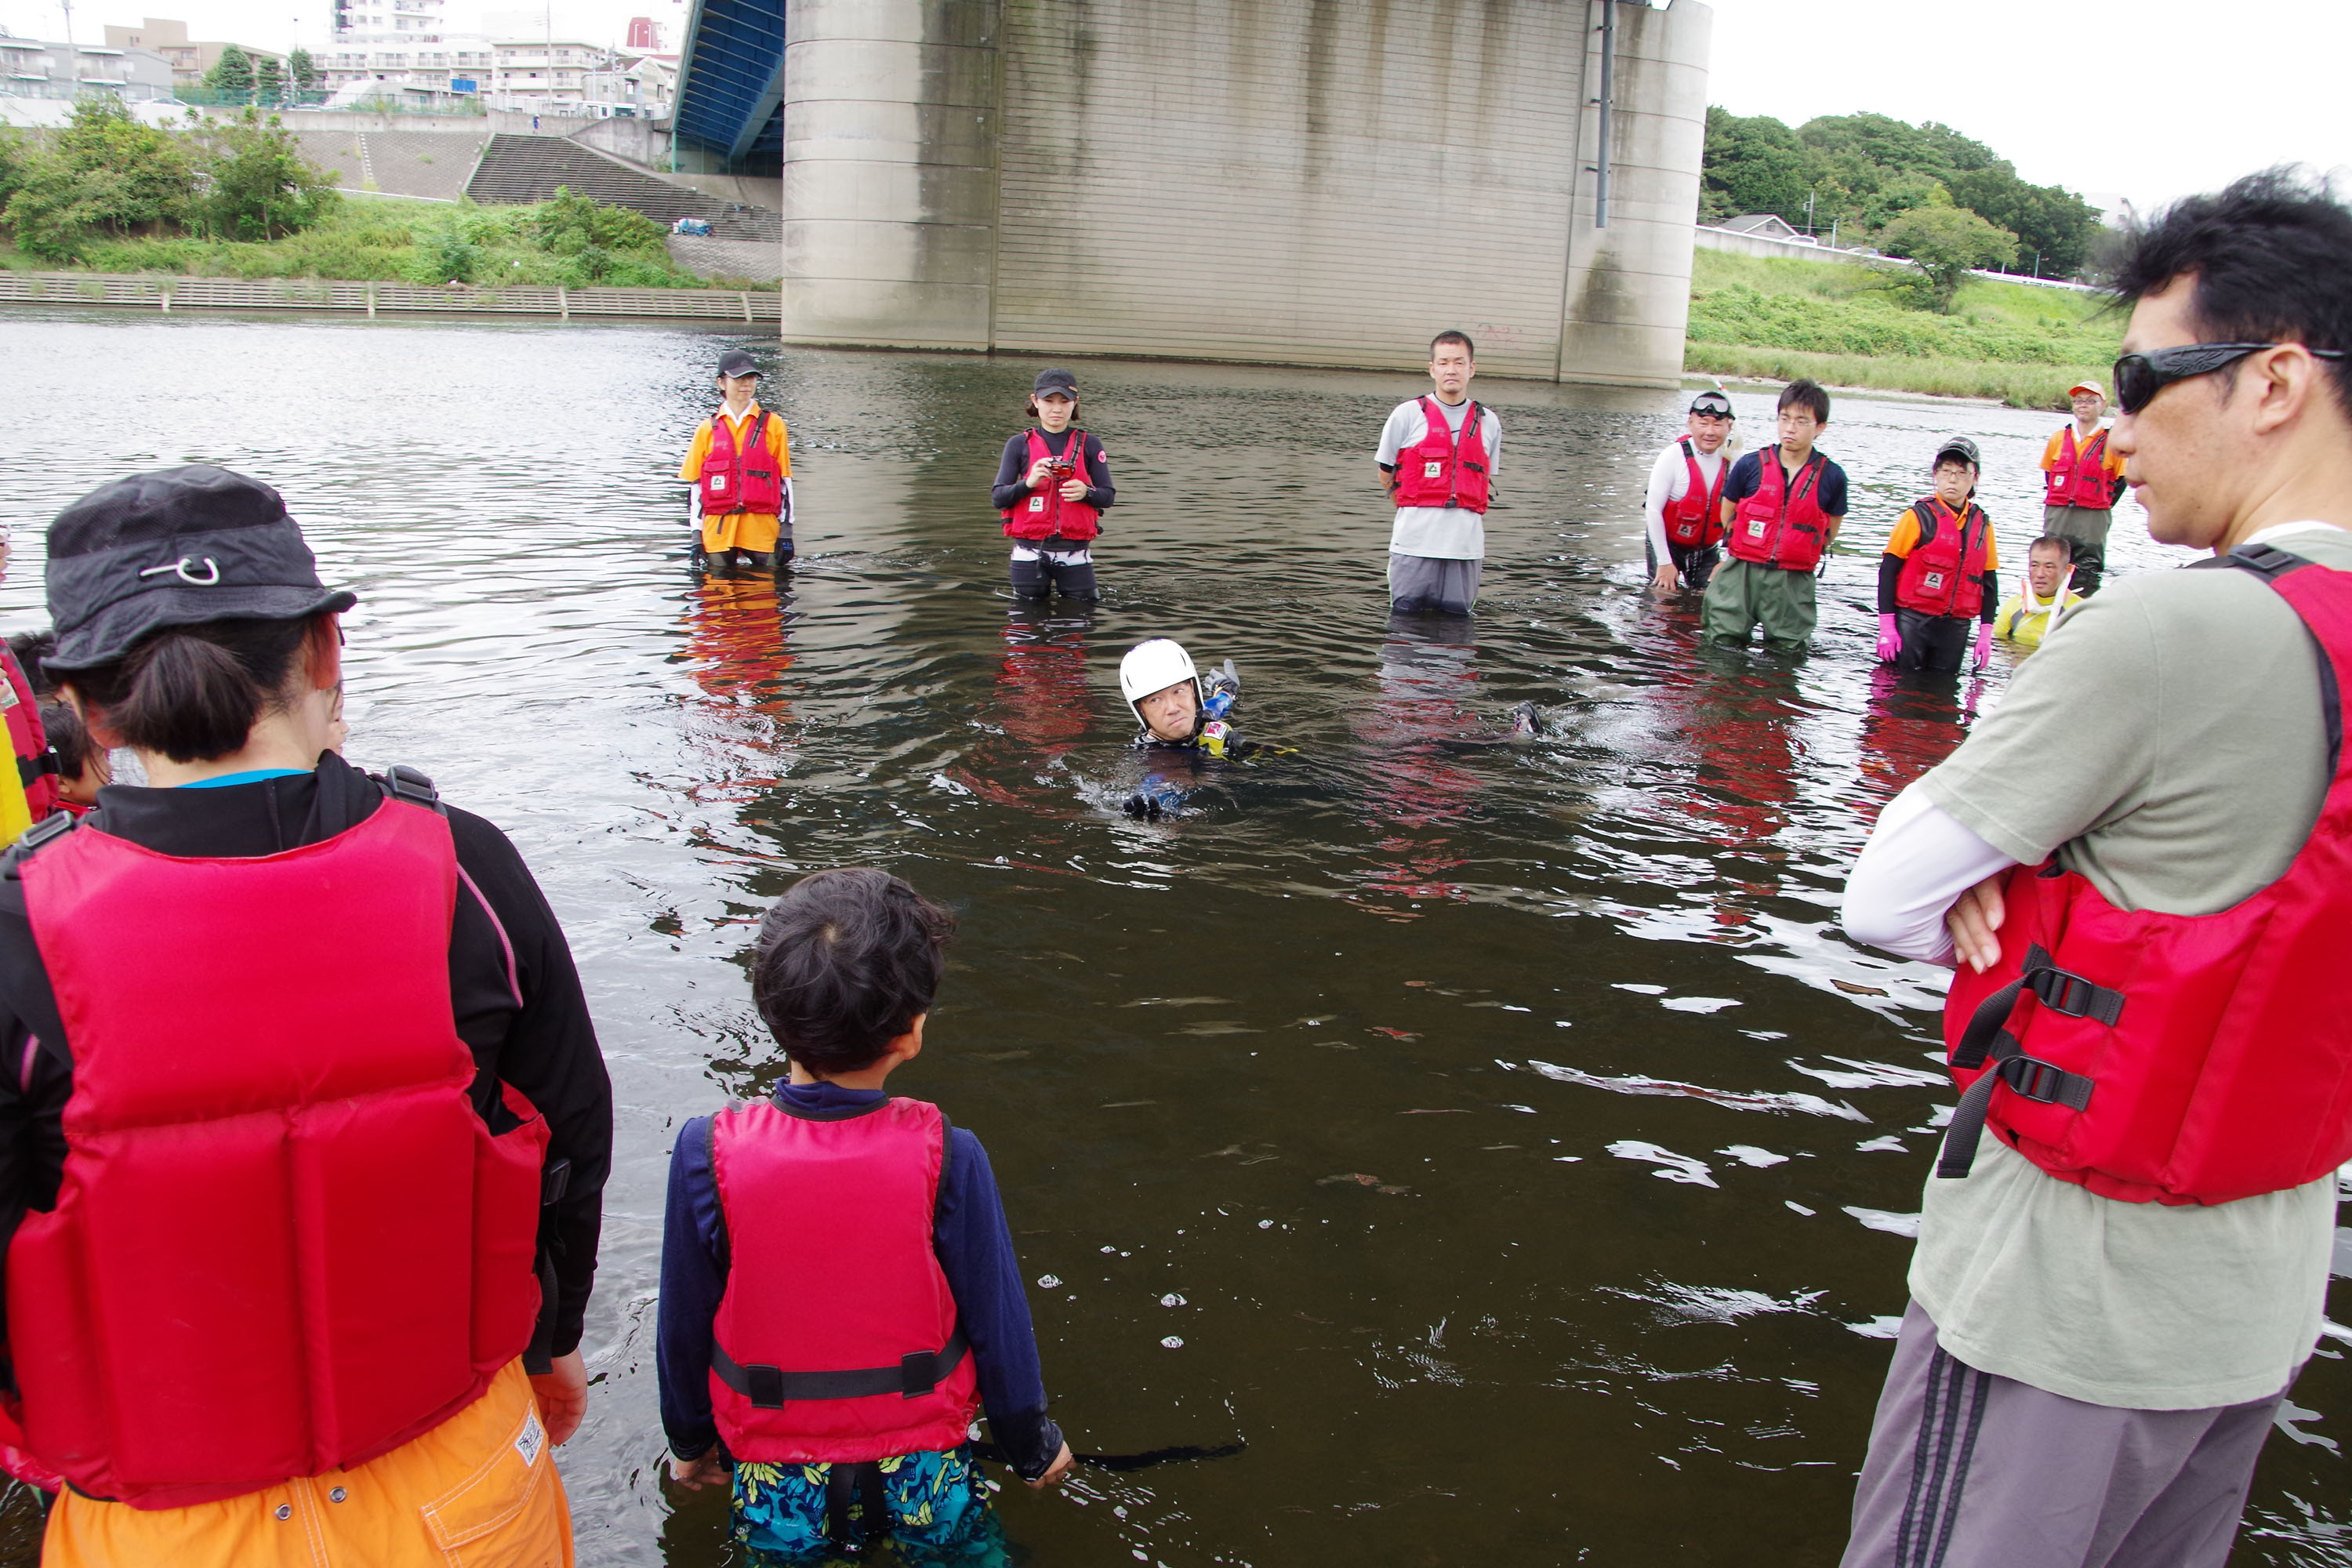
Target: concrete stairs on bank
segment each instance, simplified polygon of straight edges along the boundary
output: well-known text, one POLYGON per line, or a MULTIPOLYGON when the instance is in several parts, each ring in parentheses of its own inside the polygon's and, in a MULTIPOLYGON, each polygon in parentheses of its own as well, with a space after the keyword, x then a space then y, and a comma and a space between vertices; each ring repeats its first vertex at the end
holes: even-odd
POLYGON ((609 156, 564 138, 501 134, 491 136, 464 191, 480 205, 520 205, 549 200, 560 186, 610 205, 635 210, 667 226, 680 218, 699 218, 712 225, 712 238, 781 246, 782 236, 781 215, 767 209, 728 203, 688 187, 673 185, 609 156))

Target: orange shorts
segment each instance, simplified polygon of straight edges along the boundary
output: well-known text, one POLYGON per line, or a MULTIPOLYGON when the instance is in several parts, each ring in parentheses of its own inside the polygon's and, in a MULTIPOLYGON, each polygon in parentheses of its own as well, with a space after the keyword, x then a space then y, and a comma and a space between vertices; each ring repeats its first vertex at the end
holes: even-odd
POLYGON ((568 1502, 520 1361, 500 1371, 481 1397, 430 1431, 362 1466, 289 1482, 232 1499, 174 1510, 143 1510, 64 1492, 48 1518, 41 1562, 49 1568, 572 1568, 574 1559, 568 1502))

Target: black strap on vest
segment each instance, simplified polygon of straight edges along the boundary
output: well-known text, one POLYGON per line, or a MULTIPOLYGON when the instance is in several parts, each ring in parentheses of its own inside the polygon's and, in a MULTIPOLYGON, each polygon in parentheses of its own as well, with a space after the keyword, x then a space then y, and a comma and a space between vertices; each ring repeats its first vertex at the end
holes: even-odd
MULTIPOLYGON (((2315 564, 2307 559, 2267 544, 2248 544, 2236 547, 2224 556, 2208 558, 2191 563, 2191 568, 2236 568, 2250 572, 2274 586, 2280 578, 2315 564)), ((2341 758, 2343 722, 2339 680, 2333 658, 2314 633, 2311 637, 2318 656, 2317 664, 2326 734, 2328 778, 2333 782, 2341 758)))
POLYGON ((2087 1110, 2095 1080, 2024 1054, 2006 1022, 2021 996, 2030 991, 2041 1005, 2070 1017, 2094 1017, 2110 1028, 2116 1026, 2126 999, 2121 993, 2099 986, 2079 975, 2057 968, 2043 947, 2030 945, 2020 977, 1989 996, 1975 1011, 1950 1061, 1954 1069, 1971 1070, 1991 1061, 1991 1067, 1965 1092, 1955 1110, 1934 1174, 1944 1180, 1968 1176, 1995 1087, 2004 1082, 2017 1094, 2039 1103, 2062 1103, 2079 1112, 2087 1110))
POLYGON ((825 1528, 829 1543, 841 1554, 855 1557, 862 1554, 862 1546, 888 1533, 891 1527, 878 1461, 855 1463, 833 1462, 827 1468, 825 1504, 825 1528), (860 1513, 855 1527, 851 1516, 853 1492, 860 1513))
POLYGON ((42 776, 61 774, 61 764, 54 750, 46 750, 37 757, 18 757, 17 763, 20 784, 28 791, 42 776))
POLYGON ((711 1346, 712 1368, 725 1385, 750 1400, 756 1409, 779 1409, 790 1401, 848 1399, 898 1394, 909 1400, 929 1394, 957 1368, 970 1350, 968 1340, 960 1322, 939 1352, 912 1353, 893 1366, 831 1372, 786 1372, 771 1364, 740 1365, 715 1341, 711 1346))
POLYGON ((385 797, 427 809, 446 817, 446 811, 431 779, 419 770, 406 764, 393 764, 377 782, 385 797))
POLYGON ((33 824, 0 857, 0 879, 20 880, 24 862, 47 845, 59 838, 79 826, 79 817, 69 812, 58 810, 33 824))

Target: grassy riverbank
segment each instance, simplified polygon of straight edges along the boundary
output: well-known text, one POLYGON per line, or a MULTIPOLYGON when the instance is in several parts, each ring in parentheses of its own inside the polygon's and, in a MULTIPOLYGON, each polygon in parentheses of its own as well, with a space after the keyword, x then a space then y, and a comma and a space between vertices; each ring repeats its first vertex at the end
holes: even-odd
POLYGON ((661 247, 659 227, 633 212, 620 215, 627 232, 601 234, 597 226, 618 228, 608 207, 591 213, 562 211, 559 202, 503 208, 373 196, 344 198, 314 226, 267 242, 240 242, 195 236, 91 239, 71 268, 0 246, 0 267, 16 270, 155 273, 247 279, 296 279, 444 284, 631 287, 772 289, 772 284, 702 278, 676 266, 661 247))
POLYGON ((1806 376, 1827 384, 2000 400, 2017 407, 2063 408, 2067 386, 2085 375, 2105 382, 2123 331, 2122 315, 2104 312, 2102 296, 1981 280, 1966 282, 1949 317, 1909 308, 1894 287, 1901 276, 1889 269, 1838 262, 1756 258, 1701 249, 1695 256, 1685 366, 1693 373, 1785 380, 1806 376))

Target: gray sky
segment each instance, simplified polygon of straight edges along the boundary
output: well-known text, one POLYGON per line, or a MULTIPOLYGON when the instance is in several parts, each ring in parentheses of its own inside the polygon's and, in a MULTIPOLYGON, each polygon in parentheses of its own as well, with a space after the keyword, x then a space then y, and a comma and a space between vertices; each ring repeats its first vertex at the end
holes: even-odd
MULTIPOLYGON (((1772 114, 1794 125, 1817 115, 1872 110, 1913 121, 1938 119, 1990 145, 2032 182, 2063 184, 2105 204, 2121 195, 2146 208, 2278 161, 2352 166, 2352 120, 2342 113, 2344 61, 2352 56, 2352 6, 2342 0, 2243 0, 2233 6, 2171 0, 2066 5, 2045 0, 1973 0, 1960 5, 1891 0, 1712 0, 1717 20, 1710 99, 1740 114, 1772 114)), ((325 42, 330 0, 76 0, 76 36, 93 40, 106 23, 133 23, 150 10, 189 20, 193 35, 280 47, 325 42)), ((650 15, 664 23, 673 48, 688 8, 683 0, 553 0, 558 29, 597 42, 621 42, 629 16, 650 15)), ((55 38, 63 26, 56 0, 0 0, 0 25, 18 33, 55 38)), ((448 0, 452 26, 477 25, 481 11, 537 10, 529 0, 448 0)))
POLYGON ((2352 6, 2340 0, 2241 0, 2232 5, 2168 0, 2066 5, 2045 0, 1971 0, 1961 6, 1901 0, 1710 0, 1716 15, 1710 99, 1736 114, 1770 114, 1793 125, 1820 115, 1872 110, 1912 122, 1937 119, 1992 147, 2033 184, 2059 184, 2104 202, 2120 195, 2145 208, 2282 161, 2326 169, 2352 164, 2352 122, 2344 114, 2343 63, 2352 45, 2352 6))

